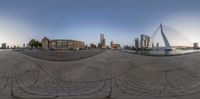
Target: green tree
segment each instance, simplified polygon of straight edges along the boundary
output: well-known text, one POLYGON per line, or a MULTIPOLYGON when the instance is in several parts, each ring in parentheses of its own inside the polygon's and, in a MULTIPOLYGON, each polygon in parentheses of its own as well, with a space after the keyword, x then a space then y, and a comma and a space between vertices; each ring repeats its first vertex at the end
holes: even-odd
POLYGON ((90 44, 90 48, 96 48, 96 45, 92 43, 90 44))
POLYGON ((31 48, 35 47, 36 40, 35 39, 31 39, 28 44, 31 48))
POLYGON ((42 43, 40 42, 38 42, 38 47, 41 48, 42 47, 42 43))
POLYGON ((34 39, 31 39, 28 44, 30 44, 28 45, 32 48, 38 48, 42 47, 42 43, 34 39))

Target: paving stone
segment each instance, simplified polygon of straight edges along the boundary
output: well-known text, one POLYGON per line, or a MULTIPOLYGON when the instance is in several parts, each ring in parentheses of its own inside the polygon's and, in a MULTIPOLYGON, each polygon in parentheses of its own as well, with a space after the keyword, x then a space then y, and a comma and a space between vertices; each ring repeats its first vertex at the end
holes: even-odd
POLYGON ((7 98, 12 98, 16 97, 23 98, 68 98, 79 98, 83 97, 88 98, 102 98, 110 96, 114 98, 147 99, 182 99, 194 98, 198 99, 200 91, 200 72, 199 63, 200 53, 196 53, 192 54, 166 57, 144 56, 128 53, 116 50, 106 50, 102 51, 96 50, 91 50, 89 51, 73 51, 72 53, 68 52, 49 52, 27 51, 20 52, 18 51, 5 51, 0 53, 0 97, 7 98), (56 60, 51 61, 52 59, 56 60))

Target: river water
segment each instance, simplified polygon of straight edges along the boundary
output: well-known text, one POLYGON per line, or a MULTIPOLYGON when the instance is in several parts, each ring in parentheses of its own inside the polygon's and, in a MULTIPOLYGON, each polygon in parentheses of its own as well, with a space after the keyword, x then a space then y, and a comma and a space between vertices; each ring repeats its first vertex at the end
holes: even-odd
POLYGON ((143 51, 139 51, 127 50, 122 50, 125 52, 133 53, 141 55, 154 56, 170 56, 181 55, 195 53, 200 52, 200 50, 195 50, 191 49, 185 50, 180 50, 176 49, 176 50, 169 51, 159 50, 143 51))

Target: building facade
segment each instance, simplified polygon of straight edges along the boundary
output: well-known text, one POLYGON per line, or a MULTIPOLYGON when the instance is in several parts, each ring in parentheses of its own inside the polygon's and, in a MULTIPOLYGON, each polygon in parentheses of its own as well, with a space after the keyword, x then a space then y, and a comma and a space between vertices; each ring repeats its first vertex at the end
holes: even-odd
POLYGON ((198 43, 193 43, 193 47, 194 49, 198 49, 199 48, 198 43))
POLYGON ((149 47, 150 39, 150 37, 144 34, 142 34, 141 37, 141 42, 140 40, 141 44, 140 42, 141 45, 140 45, 142 49, 145 48, 149 47))
POLYGON ((120 44, 114 44, 112 40, 111 42, 111 46, 109 46, 113 49, 120 49, 121 48, 120 44))
POLYGON ((156 47, 158 48, 159 47, 159 43, 157 41, 156 47))
POLYGON ((45 36, 42 40, 42 48, 47 49, 83 49, 84 47, 84 42, 80 41, 73 40, 59 39, 51 40, 46 37, 45 36))
POLYGON ((42 40, 42 48, 43 48, 47 49, 52 47, 48 46, 50 45, 50 40, 46 37, 45 36, 42 40))
POLYGON ((101 48, 105 48, 105 45, 106 41, 104 37, 104 34, 100 34, 100 44, 101 48))
POLYGON ((135 38, 135 49, 138 50, 139 48, 139 39, 137 38, 135 38))
POLYGON ((114 41, 111 41, 110 46, 112 49, 113 42, 114 41))
POLYGON ((116 49, 120 49, 121 48, 120 44, 112 44, 112 47, 110 48, 116 49))
POLYGON ((2 43, 1 47, 2 49, 6 49, 6 43, 2 43))

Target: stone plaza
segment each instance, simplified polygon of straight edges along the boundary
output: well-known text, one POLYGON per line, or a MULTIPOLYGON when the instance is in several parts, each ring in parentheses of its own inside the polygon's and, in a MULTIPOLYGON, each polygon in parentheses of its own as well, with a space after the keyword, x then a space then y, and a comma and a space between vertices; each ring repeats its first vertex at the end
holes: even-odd
POLYGON ((51 53, 45 52, 45 54, 37 54, 40 52, 34 51, 0 51, 0 98, 5 99, 22 98, 26 99, 27 98, 59 98, 63 99, 70 98, 89 98, 94 99, 101 98, 134 99, 199 99, 200 95, 200 53, 196 53, 184 55, 163 57, 149 56, 145 56, 123 52, 119 50, 105 50, 101 51, 97 50, 83 51, 75 51, 72 53, 78 53, 82 55, 74 54, 67 55, 70 53, 68 52, 64 52, 62 57, 62 52, 51 53), (52 57, 56 59, 52 61, 52 57))

